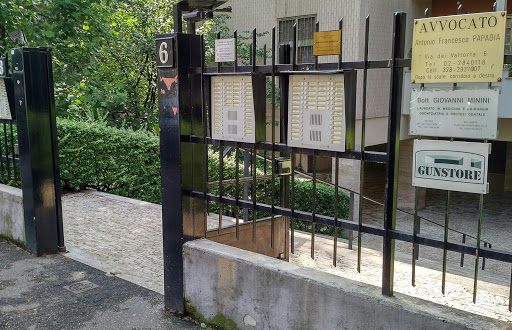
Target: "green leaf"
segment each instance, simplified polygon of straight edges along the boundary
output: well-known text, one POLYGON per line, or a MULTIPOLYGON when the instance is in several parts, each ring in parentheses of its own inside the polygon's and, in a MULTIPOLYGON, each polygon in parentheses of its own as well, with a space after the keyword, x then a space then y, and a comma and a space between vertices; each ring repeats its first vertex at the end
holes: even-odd
POLYGON ((44 34, 49 38, 53 38, 55 36, 55 32, 51 31, 45 31, 44 34))

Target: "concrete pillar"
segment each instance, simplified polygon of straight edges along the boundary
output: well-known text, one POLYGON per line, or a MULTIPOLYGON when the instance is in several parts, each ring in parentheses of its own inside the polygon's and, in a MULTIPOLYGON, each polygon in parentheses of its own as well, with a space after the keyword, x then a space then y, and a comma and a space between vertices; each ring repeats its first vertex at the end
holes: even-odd
POLYGON ((507 142, 506 163, 505 171, 504 190, 506 192, 512 192, 512 142, 507 142))

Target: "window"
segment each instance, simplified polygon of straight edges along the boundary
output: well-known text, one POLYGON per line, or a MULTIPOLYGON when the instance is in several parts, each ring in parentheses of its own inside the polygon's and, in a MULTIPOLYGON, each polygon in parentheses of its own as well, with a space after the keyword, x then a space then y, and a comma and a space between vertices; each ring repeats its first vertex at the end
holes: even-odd
POLYGON ((293 25, 297 23, 297 55, 296 57, 297 63, 314 63, 313 50, 313 35, 316 30, 316 16, 308 16, 304 17, 287 18, 279 21, 279 44, 288 44, 292 45, 293 41, 293 25))

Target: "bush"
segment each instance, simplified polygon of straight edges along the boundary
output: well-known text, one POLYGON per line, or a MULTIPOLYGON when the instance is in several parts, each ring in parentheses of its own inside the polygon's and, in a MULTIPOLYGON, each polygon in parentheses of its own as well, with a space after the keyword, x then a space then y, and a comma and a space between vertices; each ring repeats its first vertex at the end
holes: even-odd
POLYGON ((86 188, 91 188, 106 192, 155 203, 161 203, 160 160, 159 138, 146 133, 108 127, 104 124, 74 121, 66 119, 57 119, 61 174, 61 178, 63 189, 79 190, 86 188))
MULTIPOLYGON (((316 214, 334 217, 335 211, 335 188, 326 184, 317 183, 316 188, 316 214)), ((295 188, 295 210, 307 212, 312 212, 312 201, 313 183, 310 181, 295 180, 294 190, 295 188)), ((212 147, 209 151, 208 162, 209 182, 219 181, 219 155, 217 147, 212 147)), ((223 176, 224 180, 229 179, 234 179, 236 166, 235 155, 233 151, 224 158, 224 165, 223 176)), ((272 185, 270 181, 267 182, 266 196, 265 193, 265 185, 263 181, 258 181, 256 195, 258 202, 269 204, 271 203, 271 189, 272 185)), ((349 199, 348 195, 339 190, 338 207, 338 219, 347 219, 349 210, 349 199)), ((334 228, 322 225, 317 225, 315 229, 316 232, 330 235, 334 235, 334 228)), ((296 220, 296 229, 307 231, 311 232, 311 222, 296 220)), ((280 196, 279 191, 280 180, 277 175, 274 186, 275 192, 275 205, 279 205, 280 196)), ((224 186, 224 196, 235 197, 235 184, 224 186)), ((223 215, 234 217, 236 216, 236 211, 234 207, 225 204, 223 215)), ((263 175, 263 160, 258 159, 257 166, 257 175, 263 175)), ((243 154, 240 152, 239 178, 243 177, 243 154)), ((219 210, 219 203, 210 203, 210 211, 216 214, 219 210)), ((257 212, 257 219, 267 217, 270 215, 262 212, 257 212)), ((216 195, 220 192, 218 188, 211 188, 209 192, 216 195)), ((243 193, 243 184, 239 184, 239 196, 241 197, 243 193)), ((252 220, 252 212, 249 212, 249 220, 252 220)), ((240 209, 238 217, 242 218, 242 212, 240 209)), ((340 237, 343 230, 339 230, 340 237)))
MULTIPOLYGON (((335 187, 317 183, 316 188, 316 214, 334 217, 335 213, 335 187)), ((301 211, 308 212, 312 212, 312 199, 313 183, 310 181, 303 181, 295 180, 295 209, 301 211)), ((338 219, 347 219, 349 214, 349 196, 345 193, 339 190, 338 203, 338 219)), ((312 226, 310 222, 297 220, 295 224, 295 229, 311 232, 312 226)), ((323 225, 316 225, 315 232, 333 236, 334 234, 334 228, 323 225)), ((338 230, 338 236, 342 237, 343 230, 338 230)))
MULTIPOLYGON (((81 122, 60 118, 57 120, 62 188, 70 190, 79 190, 89 188, 114 194, 155 203, 161 203, 160 160, 159 137, 137 131, 108 127, 104 124, 88 122, 81 122)), ((334 187, 318 183, 316 189, 316 214, 334 217, 334 187)), ((295 210, 312 212, 312 181, 295 180, 295 210)), ((213 182, 219 180, 219 156, 218 147, 210 147, 208 154, 208 181, 213 182)), ((265 193, 265 182, 258 180, 256 193, 258 202, 270 204, 272 183, 268 180, 265 193)), ((224 179, 234 179, 236 167, 235 151, 231 151, 224 159, 224 179)), ((340 190, 338 204, 338 218, 347 219, 349 210, 349 197, 340 190)), ((316 232, 331 235, 335 232, 333 228, 322 225, 316 225, 316 232)), ((311 231, 311 223, 297 220, 295 228, 300 230, 311 231)), ((224 196, 235 197, 235 184, 224 186, 224 196)), ((275 186, 275 206, 280 202, 279 189, 280 179, 276 175, 275 186)), ((223 215, 236 217, 235 207, 225 205, 223 215)), ((257 175, 263 175, 264 160, 257 159, 257 175)), ((240 153, 239 177, 243 177, 243 152, 240 153)), ((210 203, 210 212, 217 213, 220 206, 216 203, 210 203)), ((209 193, 218 194, 219 188, 209 188, 209 193)), ((266 217, 270 215, 257 211, 257 218, 266 217)), ((243 193, 243 184, 239 184, 240 198, 243 193)), ((248 213, 252 220, 252 212, 248 213)), ((242 217, 241 209, 238 216, 242 217)), ((340 236, 343 230, 339 230, 340 236)))

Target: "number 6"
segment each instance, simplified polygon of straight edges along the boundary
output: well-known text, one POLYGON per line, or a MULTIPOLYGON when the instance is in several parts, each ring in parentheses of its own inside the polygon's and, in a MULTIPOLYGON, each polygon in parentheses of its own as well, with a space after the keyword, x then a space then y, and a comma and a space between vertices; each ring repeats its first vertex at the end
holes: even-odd
POLYGON ((161 63, 164 64, 168 62, 169 56, 167 49, 168 47, 167 42, 162 42, 159 48, 159 58, 161 63))

